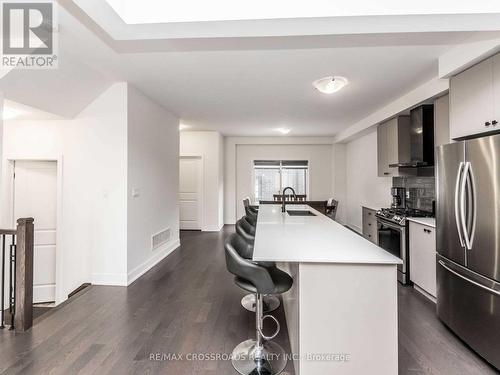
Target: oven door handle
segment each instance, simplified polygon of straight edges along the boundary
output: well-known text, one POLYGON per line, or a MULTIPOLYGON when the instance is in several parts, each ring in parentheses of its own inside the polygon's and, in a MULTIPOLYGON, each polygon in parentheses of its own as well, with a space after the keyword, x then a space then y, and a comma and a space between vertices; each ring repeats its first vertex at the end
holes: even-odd
POLYGON ((379 218, 377 218, 377 222, 388 227, 399 231, 403 231, 404 227, 400 226, 396 224, 393 224, 389 222, 379 218))

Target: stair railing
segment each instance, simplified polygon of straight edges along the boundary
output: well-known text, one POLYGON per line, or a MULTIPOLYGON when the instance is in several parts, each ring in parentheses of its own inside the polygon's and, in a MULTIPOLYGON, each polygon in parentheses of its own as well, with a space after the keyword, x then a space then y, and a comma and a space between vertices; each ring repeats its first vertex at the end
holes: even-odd
POLYGON ((0 229, 0 262, 1 275, 0 288, 0 329, 4 329, 6 324, 10 325, 10 329, 19 332, 23 332, 31 328, 33 321, 33 272, 34 222, 34 218, 22 218, 17 220, 17 229, 0 229), (8 283, 8 311, 5 306, 6 289, 8 283), (6 310, 8 313, 8 319, 6 319, 6 310))

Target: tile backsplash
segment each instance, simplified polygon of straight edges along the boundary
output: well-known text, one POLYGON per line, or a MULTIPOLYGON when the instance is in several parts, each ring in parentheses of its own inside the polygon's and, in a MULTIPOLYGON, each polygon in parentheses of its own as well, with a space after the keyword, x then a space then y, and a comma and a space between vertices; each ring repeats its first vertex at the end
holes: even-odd
POLYGON ((427 211, 432 211, 432 202, 436 199, 435 184, 435 177, 405 176, 403 177, 393 177, 393 181, 392 183, 393 187, 402 187, 406 189, 407 196, 406 203, 407 207, 427 211))

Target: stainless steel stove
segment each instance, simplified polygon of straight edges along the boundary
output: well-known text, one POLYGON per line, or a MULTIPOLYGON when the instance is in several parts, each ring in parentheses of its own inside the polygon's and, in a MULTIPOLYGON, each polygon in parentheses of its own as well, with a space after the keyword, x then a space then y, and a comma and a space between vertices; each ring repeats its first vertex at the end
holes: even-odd
POLYGON ((408 232, 407 217, 431 217, 432 213, 415 209, 401 208, 389 208, 378 210, 376 214, 377 220, 378 245, 399 258, 404 262, 398 266, 398 280, 403 284, 407 284, 410 282, 409 271, 408 232))
POLYGON ((376 217, 380 218, 399 225, 404 226, 407 224, 407 217, 431 217, 433 216, 431 212, 424 211, 416 209, 404 208, 382 208, 376 212, 376 217))

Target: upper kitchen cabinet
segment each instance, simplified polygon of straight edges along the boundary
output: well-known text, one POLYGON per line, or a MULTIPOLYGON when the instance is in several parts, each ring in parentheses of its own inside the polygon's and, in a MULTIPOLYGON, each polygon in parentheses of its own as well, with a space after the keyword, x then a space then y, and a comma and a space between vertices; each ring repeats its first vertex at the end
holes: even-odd
POLYGON ((409 116, 399 116, 378 125, 377 132, 378 168, 378 176, 383 177, 398 176, 398 167, 391 167, 390 165, 398 164, 405 149, 409 149, 410 145, 409 133, 410 121, 409 116))
POLYGON ((377 131, 377 143, 378 165, 378 176, 383 177, 390 176, 391 172, 389 167, 387 146, 388 142, 388 123, 383 123, 378 126, 377 131))
POLYGON ((434 100, 434 147, 450 143, 450 136, 449 113, 449 95, 445 95, 438 98, 434 100))
POLYGON ((494 91, 493 96, 494 94, 494 117, 492 120, 492 124, 495 130, 500 130, 500 124, 499 126, 500 120, 500 54, 498 54, 493 57, 493 80, 494 84, 493 85, 494 91))
POLYGON ((484 61, 451 78, 450 83, 450 134, 452 139, 456 139, 490 131, 500 130, 498 123, 500 120, 500 55, 496 55, 484 61))

